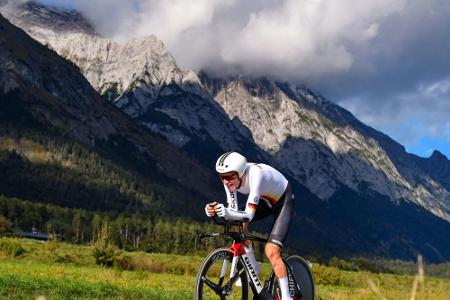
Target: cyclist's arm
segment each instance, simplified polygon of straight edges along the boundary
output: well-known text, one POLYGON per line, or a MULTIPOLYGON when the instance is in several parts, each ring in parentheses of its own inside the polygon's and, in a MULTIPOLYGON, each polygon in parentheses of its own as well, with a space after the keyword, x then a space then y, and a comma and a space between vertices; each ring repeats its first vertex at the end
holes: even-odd
MULTIPOLYGON (((232 220, 237 220, 248 219, 250 222, 254 217, 259 200, 261 180, 261 174, 258 172, 254 172, 256 173, 250 175, 250 192, 247 201, 246 207, 244 211, 234 210, 228 208, 227 207, 223 213, 219 213, 219 217, 221 214, 225 219, 232 220)), ((225 185, 225 189, 227 192, 227 196, 233 194, 225 185)), ((236 206, 237 204, 237 198, 233 198, 236 200, 236 206)))
POLYGON ((222 215, 220 212, 217 212, 219 216, 223 216, 225 219, 230 220, 241 220, 246 219, 250 222, 252 220, 255 214, 256 209, 256 205, 250 204, 252 203, 247 203, 245 211, 235 211, 228 208, 222 208, 225 210, 222 215))
POLYGON ((236 211, 238 210, 238 205, 237 192, 235 191, 230 191, 230 189, 225 185, 224 184, 225 193, 226 191, 227 201, 227 208, 236 211))
POLYGON ((262 181, 261 174, 258 169, 253 170, 255 171, 249 173, 249 178, 250 190, 246 205, 245 211, 230 212, 228 218, 233 220, 237 220, 248 219, 249 223, 252 220, 255 214, 256 210, 258 204, 261 191, 261 185, 262 181))

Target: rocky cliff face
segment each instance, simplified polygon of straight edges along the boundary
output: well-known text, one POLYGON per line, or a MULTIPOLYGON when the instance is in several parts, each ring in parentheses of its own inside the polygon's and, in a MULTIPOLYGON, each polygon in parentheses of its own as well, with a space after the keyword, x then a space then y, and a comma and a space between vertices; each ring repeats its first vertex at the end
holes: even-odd
POLYGON ((2 34, 0 39, 1 53, 0 57, 1 79, 0 86, 4 94, 26 85, 30 97, 33 92, 37 93, 49 102, 54 101, 55 108, 47 110, 42 106, 32 103, 35 109, 34 113, 57 128, 64 131, 66 135, 74 137, 88 144, 92 144, 97 140, 106 140, 108 136, 117 132, 113 123, 104 116, 105 109, 102 105, 103 100, 98 95, 89 85, 75 66, 69 64, 63 59, 40 44, 33 41, 24 33, 16 30, 2 18, 2 34))
POLYGON ((40 5, 31 2, 14 9, 3 10, 13 23, 23 28, 32 36, 78 66, 85 77, 96 90, 106 98, 152 131, 160 134, 179 147, 192 147, 191 144, 212 143, 224 149, 242 149, 246 139, 239 136, 229 136, 228 132, 236 131, 233 124, 229 122, 227 116, 217 103, 207 95, 195 73, 191 71, 182 71, 177 65, 174 59, 161 42, 153 36, 130 40, 124 44, 119 44, 95 34, 94 30, 87 26, 71 26, 67 23, 63 26, 48 25, 47 19, 66 20, 69 24, 71 20, 81 18, 77 12, 62 10, 47 9, 40 5))
MULTIPOLYGON (((80 73, 78 68, 59 56, 54 52, 30 38, 27 34, 10 24, 7 20, 0 16, 0 87, 1 105, 8 110, 15 111, 20 116, 22 112, 23 117, 14 117, 11 121, 9 115, 0 115, 12 122, 20 123, 22 118, 26 117, 32 120, 32 124, 38 124, 42 130, 55 135, 59 138, 77 141, 88 147, 95 149, 100 145, 111 143, 114 148, 118 140, 127 145, 135 157, 125 159, 140 160, 158 161, 157 168, 151 163, 141 165, 151 168, 150 173, 154 172, 163 178, 167 177, 192 190, 211 195, 213 194, 210 184, 212 177, 209 171, 199 165, 172 145, 159 137, 148 133, 133 122, 124 114, 100 96, 80 73), (196 183, 195 177, 204 177, 204 181, 196 183)), ((122 149, 111 149, 108 154, 120 157, 119 153, 122 149)))
POLYGON ((413 201, 445 219, 450 221, 450 194, 440 182, 429 177, 429 175, 416 168, 405 169, 405 165, 396 166, 399 159, 407 160, 410 156, 405 152, 401 153, 402 157, 390 158, 395 156, 383 148, 382 144, 395 143, 385 136, 365 133, 358 130, 357 121, 351 114, 305 89, 282 83, 276 83, 266 79, 257 79, 235 78, 227 81, 211 80, 205 75, 202 79, 204 85, 227 112, 230 118, 239 118, 244 125, 249 128, 256 143, 263 149, 271 154, 284 167, 292 172, 297 179, 322 199, 327 199, 335 193, 341 184, 358 191, 362 185, 398 201, 402 199, 413 201))

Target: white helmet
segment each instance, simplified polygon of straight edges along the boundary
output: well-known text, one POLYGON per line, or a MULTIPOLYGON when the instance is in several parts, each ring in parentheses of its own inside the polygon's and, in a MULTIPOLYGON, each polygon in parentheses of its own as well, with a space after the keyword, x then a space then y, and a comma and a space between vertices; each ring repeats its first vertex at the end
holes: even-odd
POLYGON ((219 157, 216 163, 216 171, 219 173, 225 173, 233 171, 238 173, 240 179, 244 173, 246 169, 246 167, 247 161, 245 157, 240 154, 236 152, 227 152, 219 157))

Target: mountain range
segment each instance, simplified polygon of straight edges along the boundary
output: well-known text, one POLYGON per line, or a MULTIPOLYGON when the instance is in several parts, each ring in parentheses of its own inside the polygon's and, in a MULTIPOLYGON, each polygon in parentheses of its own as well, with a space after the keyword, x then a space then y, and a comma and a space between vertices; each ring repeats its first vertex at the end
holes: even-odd
MULTIPOLYGON (((84 17, 76 11, 52 8, 31 2, 19 4, 2 0, 0 12, 39 43, 35 42, 23 32, 2 20, 1 75, 3 122, 15 130, 4 131, 4 149, 15 149, 32 161, 25 142, 17 142, 17 128, 33 129, 33 137, 47 138, 75 142, 109 160, 114 167, 131 173, 147 184, 147 189, 136 189, 135 194, 146 194, 153 189, 153 181, 171 190, 168 194, 178 196, 174 200, 164 197, 164 205, 148 205, 149 210, 183 206, 190 208, 178 210, 200 220, 203 204, 208 197, 223 197, 212 167, 219 153, 233 149, 243 153, 252 161, 264 161, 282 170, 293 183, 296 200, 296 214, 291 231, 291 246, 304 253, 326 255, 374 255, 411 259, 420 252, 430 261, 446 261, 450 259, 450 161, 436 150, 430 158, 421 158, 406 152, 402 146, 384 134, 362 123, 349 112, 305 87, 266 78, 252 78, 239 75, 224 77, 212 76, 206 71, 182 70, 162 42, 154 36, 134 38, 122 45, 99 35, 84 17), (22 118, 12 118, 13 112, 22 118)), ((13 191, 3 188, 0 193, 23 197, 23 191, 13 191)), ((66 168, 67 162, 55 158, 50 160, 66 168)), ((50 201, 45 197, 26 197, 38 201, 50 201)), ((52 152, 47 142, 46 152, 52 152)))

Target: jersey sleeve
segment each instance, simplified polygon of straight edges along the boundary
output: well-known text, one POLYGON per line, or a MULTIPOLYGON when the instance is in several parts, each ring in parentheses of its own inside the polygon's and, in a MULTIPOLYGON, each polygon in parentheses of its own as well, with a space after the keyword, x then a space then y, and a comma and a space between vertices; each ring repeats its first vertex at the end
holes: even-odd
POLYGON ((230 209, 234 211, 238 211, 238 204, 237 193, 236 191, 232 192, 226 185, 224 185, 225 193, 226 191, 227 201, 227 207, 230 209))
POLYGON ((249 185, 250 189, 249 194, 247 200, 247 206, 250 205, 254 205, 255 207, 258 205, 260 196, 261 196, 262 180, 262 173, 259 168, 253 168, 249 174, 249 185))
POLYGON ((247 200, 245 211, 230 211, 230 219, 237 220, 248 219, 250 222, 254 217, 261 193, 262 174, 259 168, 253 168, 250 172, 248 177, 250 190, 247 200))
POLYGON ((240 220, 247 219, 250 221, 252 220, 255 214, 256 209, 256 205, 248 202, 244 211, 239 211, 238 208, 238 204, 237 193, 235 190, 234 192, 230 191, 228 187, 225 185, 224 186, 227 197, 227 201, 228 207, 227 207, 229 219, 236 220, 240 220))
POLYGON ((235 211, 228 208, 227 209, 228 219, 235 220, 241 220, 246 219, 249 221, 251 221, 252 220, 254 216, 256 211, 256 207, 253 205, 251 205, 247 204, 245 211, 235 211))

